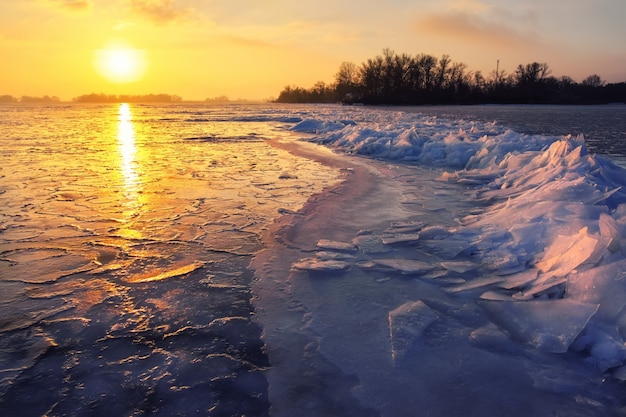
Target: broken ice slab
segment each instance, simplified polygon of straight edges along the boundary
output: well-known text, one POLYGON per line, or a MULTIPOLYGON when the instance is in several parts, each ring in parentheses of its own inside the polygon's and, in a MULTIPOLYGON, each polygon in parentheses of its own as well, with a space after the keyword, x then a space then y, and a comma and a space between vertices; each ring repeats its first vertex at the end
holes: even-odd
POLYGON ((513 298, 517 300, 531 300, 547 294, 553 298, 561 298, 564 291, 564 285, 568 278, 563 277, 561 278, 555 278, 549 281, 540 283, 537 281, 525 291, 514 294, 513 298))
POLYGON ((505 275, 517 272, 526 268, 520 262, 517 254, 505 249, 496 249, 483 253, 482 259, 483 268, 494 271, 501 275, 505 275))
POLYGON ((316 251, 316 256, 321 260, 328 260, 355 259, 355 256, 348 253, 343 252, 327 251, 318 251, 317 253, 316 251))
POLYGON ((123 278, 124 281, 130 283, 142 283, 158 281, 180 276, 190 273, 204 266, 205 262, 197 261, 192 263, 164 270, 160 268, 141 273, 128 276, 123 278))
POLYGON ((583 271, 568 275, 568 280, 566 286, 566 293, 568 298, 571 298, 580 302, 601 304, 600 308, 598 312, 598 316, 611 322, 618 320, 623 311, 626 304, 626 260, 622 260, 583 271))
POLYGON ((331 272, 337 272, 347 270, 351 265, 350 263, 340 260, 328 259, 330 260, 322 260, 318 258, 304 258, 294 263, 292 266, 296 269, 312 271, 331 272))
POLYGON ((513 339, 544 352, 559 353, 566 352, 572 343, 585 327, 593 315, 597 312, 599 305, 583 303, 567 299, 558 299, 554 300, 519 301, 481 301, 480 305, 487 311, 492 322, 499 326, 513 339))
POLYGON ((415 301, 406 303, 389 312, 388 317, 390 333, 392 361, 396 362, 405 356, 412 346, 422 335, 424 330, 431 324, 438 319, 438 315, 429 307, 421 301, 415 301))
POLYGON ((505 279, 499 286, 505 289, 524 288, 528 284, 536 280, 538 275, 538 270, 534 269, 529 269, 524 271, 510 276, 505 279))
POLYGON ((626 231, 624 229, 613 217, 605 213, 600 213, 598 224, 600 231, 600 236, 610 240, 606 248, 612 253, 618 252, 625 248, 623 240, 624 240, 626 231))
POLYGON ((482 349, 498 352, 503 352, 515 354, 517 355, 521 353, 521 349, 519 345, 513 341, 499 328, 494 323, 490 323, 472 331, 469 337, 469 342, 473 345, 482 349))
POLYGON ((505 293, 505 292, 491 291, 484 292, 486 293, 481 294, 480 298, 484 300, 497 301, 509 301, 511 300, 511 296, 505 293))
POLYGON ((478 268, 478 265, 470 261, 448 261, 446 262, 441 262, 440 265, 444 268, 449 271, 460 273, 462 274, 476 269, 478 268))
POLYGON ((459 240, 446 239, 444 240, 420 240, 419 244, 426 247, 433 252, 438 255, 448 259, 452 259, 461 253, 469 250, 474 247, 467 241, 459 240))
POLYGON ((483 287, 488 286, 502 282, 502 277, 496 276, 487 276, 489 277, 478 278, 472 279, 461 285, 452 287, 446 288, 446 291, 453 293, 472 290, 483 287))
POLYGON ((392 258, 386 259, 374 259, 373 261, 378 265, 395 270, 405 275, 422 274, 428 272, 434 268, 432 264, 420 261, 410 259, 392 258))
POLYGON ((359 250, 365 254, 376 254, 387 253, 393 250, 390 246, 384 244, 381 238, 373 234, 366 235, 362 235, 358 236, 351 241, 359 250))
POLYGON ((413 243, 419 240, 420 236, 418 233, 404 233, 400 234, 394 234, 382 235, 381 239, 383 243, 388 245, 397 244, 408 244, 413 243))
POLYGON ((419 221, 402 221, 398 222, 392 222, 390 227, 384 231, 390 233, 410 233, 418 231, 424 227, 424 223, 419 221))
POLYGON ((17 281, 26 283, 37 284, 49 283, 57 281, 61 278, 75 274, 88 271, 94 268, 96 264, 91 260, 82 255, 68 253, 62 255, 46 258, 44 263, 36 261, 20 263, 4 268, 3 272, 7 275, 2 280, 9 281, 17 281))
POLYGON ((550 246, 546 251, 543 259, 535 265, 543 272, 550 273, 545 275, 547 279, 551 276, 563 276, 587 261, 594 251, 598 242, 598 237, 589 235, 586 227, 582 227, 576 236, 559 236, 550 246))
POLYGON ((420 234, 422 239, 431 240, 440 240, 445 239, 451 236, 453 234, 445 227, 437 225, 432 226, 427 226, 420 230, 420 234))
POLYGON ((317 242, 317 247, 320 248, 329 250, 348 251, 348 252, 352 251, 356 251, 356 247, 352 244, 347 242, 335 241, 324 239, 322 239, 317 242))

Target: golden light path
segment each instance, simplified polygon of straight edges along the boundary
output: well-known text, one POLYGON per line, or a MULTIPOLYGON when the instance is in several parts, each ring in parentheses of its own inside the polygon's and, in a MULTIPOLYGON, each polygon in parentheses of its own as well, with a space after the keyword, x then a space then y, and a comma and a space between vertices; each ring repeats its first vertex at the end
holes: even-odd
MULTIPOLYGON (((130 106, 123 102, 119 107, 118 112, 117 138, 120 157, 120 170, 123 178, 124 196, 125 201, 123 203, 127 210, 124 214, 126 219, 129 220, 135 216, 141 205, 139 198, 142 186, 137 164, 137 149, 135 141, 135 132, 132 120, 132 114, 130 106)), ((138 233, 126 228, 125 234, 135 235, 138 233)))

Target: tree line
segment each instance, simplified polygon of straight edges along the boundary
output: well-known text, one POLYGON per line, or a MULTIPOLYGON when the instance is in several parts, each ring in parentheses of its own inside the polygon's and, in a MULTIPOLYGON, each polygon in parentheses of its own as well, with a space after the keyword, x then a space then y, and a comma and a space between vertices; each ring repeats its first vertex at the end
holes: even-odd
POLYGON ((27 96, 15 97, 11 95, 0 95, 0 103, 19 103, 17 102, 26 103, 53 103, 60 102, 59 97, 55 96, 50 96, 46 95, 41 97, 31 96, 27 96))
POLYGON ((382 54, 363 62, 360 66, 350 62, 343 62, 335 76, 334 84, 327 84, 321 81, 308 89, 295 86, 286 86, 280 93, 275 102, 288 103, 328 103, 333 102, 375 104, 411 105, 430 104, 594 104, 618 102, 626 102, 626 82, 608 84, 597 74, 590 75, 578 83, 568 76, 553 77, 548 64, 535 62, 518 65, 513 73, 509 74, 497 68, 486 76, 480 71, 470 71, 464 63, 453 62, 447 54, 439 58, 426 54, 411 55, 397 54, 389 49, 384 49, 382 54))
MULTIPOLYGON (((119 95, 99 93, 92 93, 73 98, 72 101, 78 103, 161 103, 182 102, 181 96, 166 94, 128 95, 119 95)), ((46 95, 42 97, 22 96, 18 98, 11 95, 0 95, 0 103, 54 103, 62 101, 56 96, 48 96, 46 95)))
POLYGON ((100 94, 92 93, 91 94, 83 95, 73 98, 72 101, 79 103, 162 103, 181 102, 182 98, 176 95, 164 94, 131 95, 113 95, 101 93, 100 94))

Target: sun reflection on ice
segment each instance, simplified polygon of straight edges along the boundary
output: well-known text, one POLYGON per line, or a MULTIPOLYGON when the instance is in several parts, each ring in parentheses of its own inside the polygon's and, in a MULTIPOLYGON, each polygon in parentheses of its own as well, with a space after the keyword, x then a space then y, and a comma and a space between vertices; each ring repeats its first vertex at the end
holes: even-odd
MULTIPOLYGON (((119 107, 118 114, 118 128, 117 132, 118 148, 120 155, 120 170, 123 177, 124 195, 125 200, 124 205, 127 209, 124 216, 128 219, 136 216, 141 204, 139 197, 141 190, 141 183, 140 176, 138 171, 137 150, 135 139, 135 133, 132 114, 130 106, 126 103, 122 103, 119 107)), ((134 235, 130 237, 140 237, 138 232, 130 229, 125 229, 124 234, 134 235)))

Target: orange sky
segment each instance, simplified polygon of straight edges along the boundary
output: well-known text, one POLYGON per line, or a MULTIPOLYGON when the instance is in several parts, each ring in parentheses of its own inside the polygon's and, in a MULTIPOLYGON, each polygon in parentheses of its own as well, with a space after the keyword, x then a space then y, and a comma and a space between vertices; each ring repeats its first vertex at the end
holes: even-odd
POLYGON ((466 63, 469 70, 481 70, 486 76, 500 59, 500 67, 511 74, 517 65, 535 61, 548 63, 554 76, 568 75, 578 81, 595 72, 608 82, 626 82, 626 27, 623 23, 626 7, 625 0, 490 0, 390 0, 382 2, 322 0, 298 2, 290 0, 3 0, 0 6, 0 51, 2 58, 0 95, 56 95, 65 100, 87 93, 132 94, 165 93, 179 95, 190 101, 225 95, 231 98, 266 99, 277 95, 285 85, 311 86, 319 80, 331 83, 341 61, 361 62, 378 54, 387 47, 399 53, 449 55, 453 61, 466 63), (112 48, 132 56, 129 63, 106 64, 112 48), (142 65, 123 75, 123 67, 142 65))

